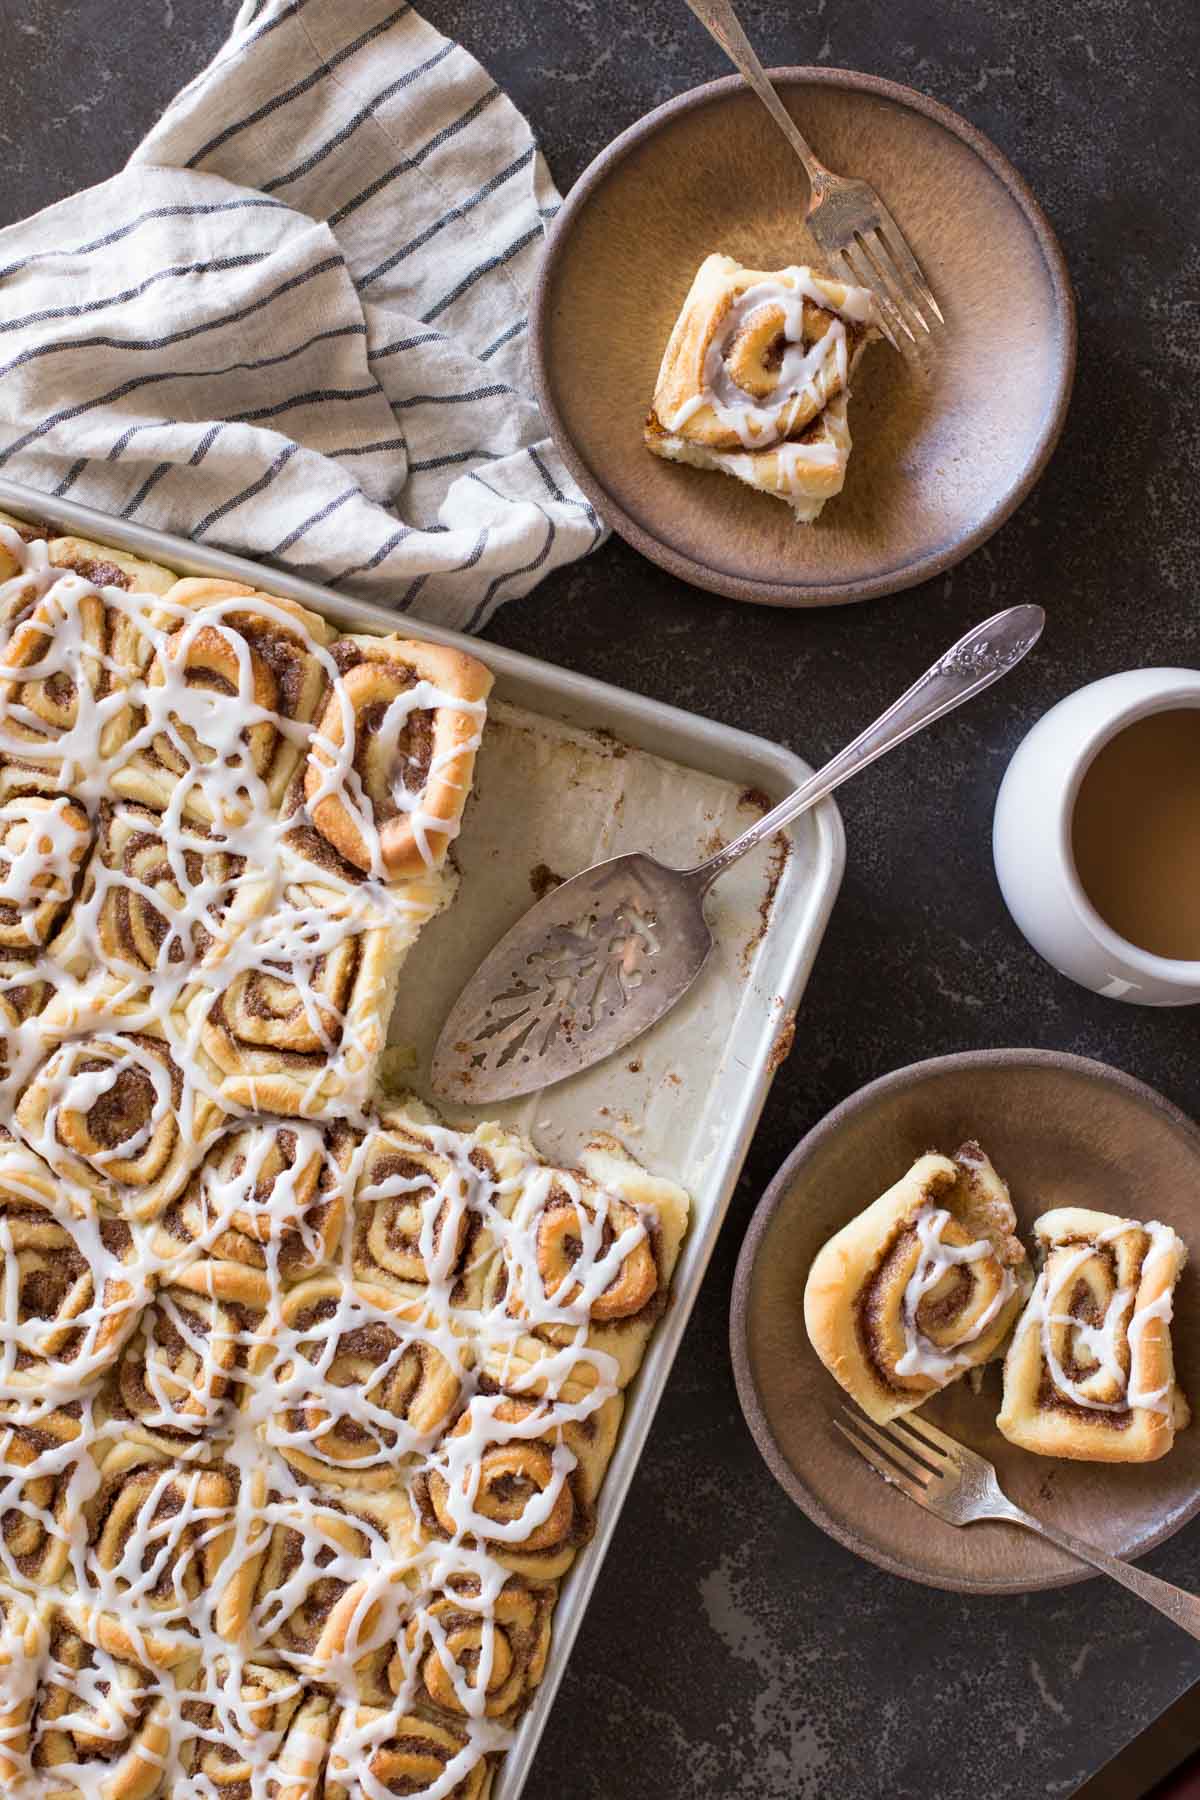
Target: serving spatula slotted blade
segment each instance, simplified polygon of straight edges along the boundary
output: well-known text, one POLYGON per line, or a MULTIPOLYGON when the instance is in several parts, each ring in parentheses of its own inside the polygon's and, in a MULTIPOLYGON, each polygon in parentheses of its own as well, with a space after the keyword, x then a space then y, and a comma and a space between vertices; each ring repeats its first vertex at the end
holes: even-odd
POLYGON ((510 1099, 559 1082, 623 1048, 672 1008, 701 972, 713 945, 702 901, 713 881, 736 860, 772 836, 852 775, 997 680, 1024 656, 1041 634, 1046 616, 1038 605, 1020 605, 996 615, 966 634, 875 722, 781 804, 705 863, 691 870, 671 870, 646 853, 628 854, 594 865, 560 885, 531 908, 500 940, 467 984, 448 1016, 433 1054, 432 1081, 435 1095, 454 1103, 476 1105, 510 1099))

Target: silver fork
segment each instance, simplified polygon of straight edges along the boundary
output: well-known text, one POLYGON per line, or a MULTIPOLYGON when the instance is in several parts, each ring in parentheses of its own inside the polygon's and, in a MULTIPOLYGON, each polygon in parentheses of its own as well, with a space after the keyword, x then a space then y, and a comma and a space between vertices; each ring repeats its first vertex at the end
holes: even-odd
POLYGON ((848 1423, 835 1418, 834 1425, 878 1474, 917 1503, 956 1527, 987 1519, 1006 1521, 1026 1527, 1107 1575, 1151 1605, 1194 1638, 1200 1639, 1200 1598, 1127 1563, 1020 1509, 1002 1493, 993 1465, 922 1418, 910 1414, 881 1427, 845 1405, 841 1410, 848 1423))
POLYGON ((787 112, 749 41, 730 0, 687 0, 689 7, 729 57, 770 114, 806 168, 811 190, 806 221, 812 236, 845 281, 872 289, 879 303, 880 325, 894 348, 900 349, 899 334, 915 345, 917 330, 930 335, 934 329, 931 319, 944 326, 944 316, 917 261, 889 210, 867 182, 833 173, 822 164, 787 112))

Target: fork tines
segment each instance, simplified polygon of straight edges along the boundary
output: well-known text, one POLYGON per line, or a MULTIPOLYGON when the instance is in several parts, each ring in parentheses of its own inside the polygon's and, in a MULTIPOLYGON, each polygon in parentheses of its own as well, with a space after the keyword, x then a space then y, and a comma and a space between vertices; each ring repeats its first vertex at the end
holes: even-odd
POLYGON ((876 297, 882 330, 897 349, 897 331, 916 344, 916 330, 932 335, 931 317, 944 325, 944 316, 930 286, 908 244, 886 208, 876 200, 877 220, 858 230, 833 256, 840 274, 853 283, 870 288, 876 297))
MULTIPOLYGON (((945 1453, 940 1445, 930 1442, 905 1419, 906 1431, 901 1431, 896 1421, 880 1427, 850 1407, 842 1406, 845 1421, 833 1419, 834 1426, 877 1473, 921 1504, 928 1504, 927 1490, 938 1483, 942 1473, 936 1466, 945 1453)), ((936 1437, 949 1447, 954 1442, 936 1431, 936 1437)), ((932 1434, 936 1428, 926 1426, 932 1434)))

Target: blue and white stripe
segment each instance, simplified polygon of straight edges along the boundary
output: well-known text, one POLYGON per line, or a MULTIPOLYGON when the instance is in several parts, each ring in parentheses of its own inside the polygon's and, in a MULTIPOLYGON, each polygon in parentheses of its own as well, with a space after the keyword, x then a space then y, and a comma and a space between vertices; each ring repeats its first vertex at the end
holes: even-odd
POLYGON ((177 98, 119 176, 0 234, 0 470, 35 486, 293 569, 376 601, 467 629, 599 540, 603 528, 557 458, 532 397, 527 360, 528 301, 546 226, 558 199, 528 126, 475 60, 395 0, 248 0, 219 56, 177 98))

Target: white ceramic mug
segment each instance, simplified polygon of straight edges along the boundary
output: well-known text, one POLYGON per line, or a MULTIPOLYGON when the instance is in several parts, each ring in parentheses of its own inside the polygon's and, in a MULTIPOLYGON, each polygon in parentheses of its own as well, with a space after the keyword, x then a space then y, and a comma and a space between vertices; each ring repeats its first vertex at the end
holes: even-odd
POLYGON ((1177 667, 1126 671, 1095 682, 1056 704, 1030 731, 1012 758, 997 799, 993 833, 994 862, 1004 899, 1025 938, 1060 972, 1101 995, 1142 1005, 1171 1006, 1200 1003, 1200 961, 1177 961, 1149 953, 1118 935, 1093 908, 1078 878, 1072 848, 1072 817, 1082 778, 1096 753, 1121 730, 1152 713, 1200 706, 1200 672, 1177 667))

